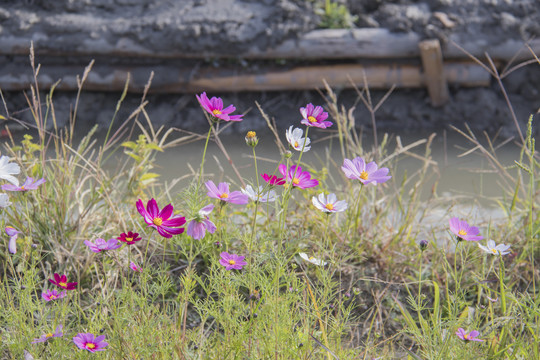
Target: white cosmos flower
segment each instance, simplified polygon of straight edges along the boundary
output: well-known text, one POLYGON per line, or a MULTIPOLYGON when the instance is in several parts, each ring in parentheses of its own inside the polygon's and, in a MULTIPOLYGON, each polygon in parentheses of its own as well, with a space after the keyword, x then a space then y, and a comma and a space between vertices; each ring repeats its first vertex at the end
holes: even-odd
POLYGON ((511 252, 507 250, 511 247, 508 245, 502 244, 496 245, 495 241, 491 240, 487 240, 487 246, 485 246, 478 244, 479 248, 486 252, 491 254, 494 255, 505 255, 510 253, 511 252))
POLYGON ((316 197, 312 197, 312 202, 315 207, 320 210, 328 213, 341 212, 347 209, 348 205, 345 200, 338 201, 336 196, 333 192, 326 197, 323 192, 316 197))
POLYGON ((11 203, 9 200, 9 199, 8 195, 4 193, 0 193, 0 208, 5 208, 12 204, 11 203))
POLYGON ((293 131, 293 126, 289 126, 291 127, 286 131, 286 136, 287 140, 291 147, 298 151, 302 151, 302 147, 304 153, 310 150, 311 146, 308 146, 311 141, 309 138, 302 138, 303 130, 299 128, 295 128, 293 131), (304 144, 305 141, 305 146, 304 144))
POLYGON ((306 253, 299 253, 299 256, 303 259, 315 265, 320 266, 324 266, 328 263, 320 259, 318 259, 312 256, 309 257, 306 253))
POLYGON ((270 190, 269 192, 263 193, 263 186, 259 186, 258 191, 259 192, 255 192, 251 185, 247 185, 245 189, 241 189, 241 192, 249 197, 252 201, 267 202, 273 202, 276 200, 277 196, 274 190, 270 190))
POLYGON ((14 163, 9 163, 9 157, 4 155, 0 157, 0 178, 8 181, 12 183, 13 185, 18 186, 20 181, 12 175, 18 175, 20 172, 20 168, 18 164, 14 163))

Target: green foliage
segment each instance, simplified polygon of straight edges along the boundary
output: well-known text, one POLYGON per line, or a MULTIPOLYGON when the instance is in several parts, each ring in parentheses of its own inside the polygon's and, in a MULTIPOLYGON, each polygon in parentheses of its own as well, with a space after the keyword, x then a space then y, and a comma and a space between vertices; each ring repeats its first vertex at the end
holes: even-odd
POLYGON ((315 13, 321 17, 321 20, 319 26, 323 28, 335 29, 344 28, 353 28, 354 24, 357 20, 357 16, 351 15, 348 9, 345 5, 335 2, 331 0, 325 0, 324 4, 320 1, 316 3, 315 8, 315 13))

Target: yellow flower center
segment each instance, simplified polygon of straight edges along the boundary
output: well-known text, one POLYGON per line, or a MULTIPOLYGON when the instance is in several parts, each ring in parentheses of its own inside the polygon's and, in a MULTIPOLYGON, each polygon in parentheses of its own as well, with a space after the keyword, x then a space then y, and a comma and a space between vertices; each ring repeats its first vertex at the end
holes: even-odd
POLYGON ((50 295, 50 299, 54 299, 53 300, 57 298, 56 295, 50 295))
POLYGON ((219 115, 223 113, 219 110, 217 109, 215 109, 211 112, 215 115, 219 115))
POLYGON ((248 131, 247 135, 245 136, 249 139, 255 138, 256 136, 256 132, 252 131, 248 131))
POLYGON ((60 282, 57 284, 61 287, 66 287, 67 285, 68 284, 64 282, 60 282))
POLYGON ((300 182, 300 180, 299 179, 295 177, 296 178, 293 178, 292 182, 294 185, 298 185, 300 182))
POLYGON ((496 254, 499 252, 495 249, 491 249, 492 253, 496 254))
POLYGON ((21 190, 25 190, 25 186, 23 184, 21 187, 21 190))
POLYGON ((314 261, 315 259, 316 258, 312 256, 310 257, 309 258, 310 261, 314 261))
POLYGON ((125 238, 126 242, 130 242, 134 239, 131 237, 127 237, 125 238))
POLYGON ((334 208, 333 204, 329 204, 331 203, 327 204, 326 203, 325 208, 329 210, 333 210, 334 208))
POLYGON ((468 340, 469 338, 469 334, 465 334, 463 335, 464 339, 468 340))
POLYGON ((459 230, 458 235, 463 236, 467 235, 467 232, 463 230, 459 230))
POLYGON ((295 148, 299 147, 299 145, 297 141, 295 141, 294 146, 295 148))
POLYGON ((15 229, 11 226, 6 226, 6 228, 15 229))
POLYGON ((49 338, 53 336, 53 334, 51 333, 49 333, 45 335, 47 339, 48 338, 49 338))
POLYGON ((85 345, 87 349, 92 349, 96 348, 96 345, 93 343, 86 343, 85 345))
POLYGON ((310 123, 314 123, 318 121, 317 120, 315 117, 311 116, 310 117, 309 115, 308 120, 310 123))
POLYGON ((234 260, 230 260, 227 262, 231 265, 235 265, 236 263, 236 261, 234 260))
POLYGON ((362 171, 360 175, 360 178, 363 180, 367 180, 368 178, 368 173, 366 171, 362 171))
POLYGON ((226 193, 224 193, 219 196, 221 200, 222 199, 226 199, 230 196, 226 193))
POLYGON ((159 218, 161 217, 157 217, 153 219, 153 224, 157 226, 161 226, 163 222, 163 219, 159 218))

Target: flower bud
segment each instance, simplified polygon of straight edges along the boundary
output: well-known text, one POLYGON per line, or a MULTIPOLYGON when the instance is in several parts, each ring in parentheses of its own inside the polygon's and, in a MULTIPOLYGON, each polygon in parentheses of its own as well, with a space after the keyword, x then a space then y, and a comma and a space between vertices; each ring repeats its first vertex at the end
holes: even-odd
POLYGON ((287 159, 292 157, 292 152, 289 150, 287 150, 284 155, 287 159))
POLYGON ((360 289, 359 289, 355 287, 354 289, 353 287, 353 291, 354 295, 358 296, 360 293, 360 289))
POLYGON ((257 136, 256 137, 256 132, 252 131, 248 131, 247 136, 246 134, 245 140, 247 145, 254 148, 255 147, 257 146, 259 140, 257 136))
POLYGON ((422 240, 418 243, 418 245, 419 247, 422 252, 426 249, 428 245, 428 241, 424 239, 422 240))

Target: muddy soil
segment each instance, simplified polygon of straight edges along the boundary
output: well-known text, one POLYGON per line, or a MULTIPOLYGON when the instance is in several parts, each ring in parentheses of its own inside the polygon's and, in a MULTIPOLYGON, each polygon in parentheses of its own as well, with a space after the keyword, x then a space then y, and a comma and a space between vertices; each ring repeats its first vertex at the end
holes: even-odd
MULTIPOLYGON (((225 56, 241 57, 242 52, 253 47, 264 49, 317 28, 321 18, 315 14, 316 1, 299 0, 202 0, 180 1, 156 0, 57 0, 27 0, 0 4, 0 38, 25 37, 54 50, 65 51, 85 44, 96 47, 123 43, 160 52, 171 50, 189 52, 219 51, 225 56)), ((476 37, 491 45, 507 38, 526 40, 540 35, 540 2, 536 0, 341 0, 357 18, 354 27, 383 27, 398 32, 415 32, 426 38, 453 39, 476 37)), ((495 82, 488 88, 452 88, 450 101, 443 107, 433 108, 425 90, 396 90, 377 113, 377 126, 383 131, 428 131, 444 129, 451 125, 462 127, 465 121, 473 128, 493 133, 501 129, 507 137, 517 133, 500 87, 495 82)), ((208 94, 223 97, 226 103, 234 103, 241 112, 246 112, 245 121, 234 125, 229 131, 259 130, 266 127, 254 105, 259 102, 268 114, 275 118, 278 126, 284 128, 299 121, 298 108, 309 102, 324 105, 324 99, 318 92, 268 92, 264 93, 208 94)), ((194 95, 150 95, 147 111, 155 125, 174 126, 196 131, 207 128, 194 95)), ((540 105, 540 64, 533 64, 509 74, 504 83, 522 128, 529 115, 538 112, 540 105)), ((85 92, 79 108, 78 123, 108 125, 120 95, 85 92)), ((365 107, 358 99, 354 91, 338 89, 339 102, 348 108, 354 106, 357 124, 369 131, 371 120, 365 107)), ((13 116, 33 123, 22 93, 5 94, 9 110, 13 116)), ((59 124, 66 124, 75 93, 56 93, 55 107, 59 124)), ((139 104, 140 95, 128 95, 119 118, 128 116, 139 104)), ((374 99, 380 99, 385 92, 373 92, 374 99)))

